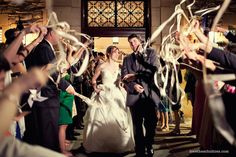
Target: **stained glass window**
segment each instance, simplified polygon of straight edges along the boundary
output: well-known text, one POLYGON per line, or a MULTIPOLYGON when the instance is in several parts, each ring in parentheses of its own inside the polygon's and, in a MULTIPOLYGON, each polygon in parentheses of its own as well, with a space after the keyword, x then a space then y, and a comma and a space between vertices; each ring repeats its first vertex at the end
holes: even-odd
POLYGON ((144 1, 121 1, 115 0, 117 1, 88 1, 88 17, 87 21, 88 23, 88 27, 144 27, 144 1))
POLYGON ((117 26, 120 27, 143 27, 144 25, 144 2, 142 1, 126 1, 124 2, 118 2, 117 7, 117 26))
POLYGON ((88 26, 91 27, 114 27, 115 25, 115 11, 114 13, 115 7, 115 2, 113 1, 88 1, 88 26))

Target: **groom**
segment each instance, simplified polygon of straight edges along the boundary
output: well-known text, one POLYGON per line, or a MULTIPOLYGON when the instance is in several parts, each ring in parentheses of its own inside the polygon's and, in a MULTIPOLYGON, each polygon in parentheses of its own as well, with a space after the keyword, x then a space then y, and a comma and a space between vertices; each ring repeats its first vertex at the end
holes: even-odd
POLYGON ((152 157, 154 153, 152 146, 154 142, 155 130, 157 122, 156 110, 156 106, 159 102, 159 91, 154 83, 154 74, 159 66, 159 61, 156 53, 153 49, 147 48, 144 53, 142 49, 142 42, 141 37, 135 34, 131 34, 128 38, 128 41, 133 52, 133 53, 124 58, 122 70, 122 77, 126 87, 128 95, 127 96, 127 101, 126 103, 130 108, 132 116, 134 128, 135 146, 136 157, 145 157, 145 147, 147 152, 146 152, 149 157, 152 157), (143 129, 144 124, 146 134, 144 134, 143 129))

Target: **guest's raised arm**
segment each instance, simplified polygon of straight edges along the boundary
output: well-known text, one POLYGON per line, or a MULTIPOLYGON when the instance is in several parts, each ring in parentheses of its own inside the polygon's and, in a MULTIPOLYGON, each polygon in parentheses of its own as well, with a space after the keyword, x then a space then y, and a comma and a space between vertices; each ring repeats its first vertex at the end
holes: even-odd
POLYGON ((26 28, 21 31, 16 37, 8 46, 5 50, 4 53, 5 58, 8 60, 11 66, 15 65, 20 62, 22 62, 25 58, 37 44, 41 41, 43 37, 46 33, 46 28, 40 27, 36 25, 32 25, 32 26, 26 28), (40 32, 39 36, 30 44, 25 47, 22 45, 22 41, 24 36, 29 33, 37 33, 40 32))

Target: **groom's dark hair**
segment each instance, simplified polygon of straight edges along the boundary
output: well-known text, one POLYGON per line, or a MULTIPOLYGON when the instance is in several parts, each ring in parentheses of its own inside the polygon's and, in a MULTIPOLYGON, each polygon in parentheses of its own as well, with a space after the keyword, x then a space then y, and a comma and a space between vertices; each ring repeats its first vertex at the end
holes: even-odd
POLYGON ((129 41, 134 38, 137 38, 141 43, 142 41, 142 39, 140 35, 134 34, 132 34, 128 36, 128 41, 129 41))

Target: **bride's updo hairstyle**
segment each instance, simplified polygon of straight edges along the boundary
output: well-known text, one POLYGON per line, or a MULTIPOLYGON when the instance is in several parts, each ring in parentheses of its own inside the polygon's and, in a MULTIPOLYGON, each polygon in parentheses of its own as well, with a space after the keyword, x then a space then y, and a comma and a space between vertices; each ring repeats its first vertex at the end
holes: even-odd
POLYGON ((118 47, 111 45, 112 46, 108 46, 106 50, 106 56, 108 60, 111 53, 112 53, 113 49, 118 49, 118 47))

